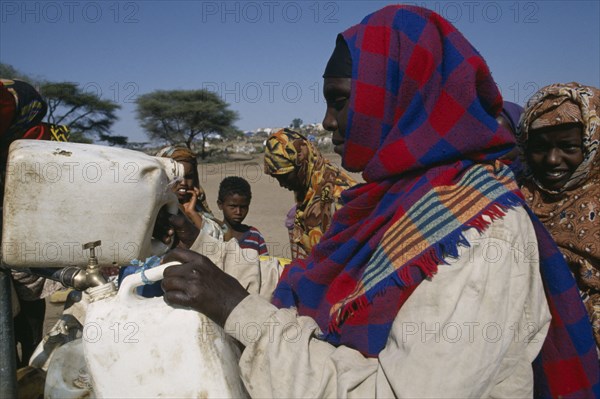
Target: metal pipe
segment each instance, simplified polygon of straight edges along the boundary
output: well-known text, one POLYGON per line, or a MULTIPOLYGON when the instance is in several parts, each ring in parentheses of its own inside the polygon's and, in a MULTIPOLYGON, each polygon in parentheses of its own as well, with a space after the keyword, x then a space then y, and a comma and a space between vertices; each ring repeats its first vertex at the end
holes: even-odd
POLYGON ((31 274, 49 279, 60 282, 60 278, 59 280, 61 268, 29 268, 31 269, 26 269, 21 271, 26 271, 31 274))
POLYGON ((69 266, 64 268, 32 268, 28 270, 29 273, 57 281, 68 287, 78 290, 84 290, 88 288, 98 286, 106 283, 106 281, 100 272, 100 268, 92 264, 85 269, 73 266, 69 266))
POLYGON ((62 268, 31 268, 26 271, 29 273, 38 276, 57 281, 68 287, 74 288, 75 281, 75 277, 79 274, 84 272, 84 270, 78 267, 72 266, 62 268))
POLYGON ((30 274, 61 282, 64 286, 80 290, 84 290, 92 287, 96 287, 108 283, 102 274, 95 253, 95 248, 101 244, 101 240, 84 244, 82 248, 90 250, 90 256, 86 268, 82 268, 74 266, 69 266, 62 268, 31 268, 23 270, 30 274))
POLYGON ((11 279, 10 270, 0 267, 0 398, 17 398, 16 355, 13 318, 12 309, 11 286, 11 279))

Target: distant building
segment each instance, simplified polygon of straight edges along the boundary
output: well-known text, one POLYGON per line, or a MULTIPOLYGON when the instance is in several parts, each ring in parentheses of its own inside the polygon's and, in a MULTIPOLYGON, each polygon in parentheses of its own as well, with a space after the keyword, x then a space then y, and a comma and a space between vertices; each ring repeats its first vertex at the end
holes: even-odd
POLYGON ((320 137, 317 142, 319 146, 327 146, 332 145, 332 138, 328 136, 324 136, 326 137, 320 137))
POLYGON ((206 138, 212 140, 223 140, 223 136, 221 134, 212 132, 214 133, 211 133, 207 134, 206 138))

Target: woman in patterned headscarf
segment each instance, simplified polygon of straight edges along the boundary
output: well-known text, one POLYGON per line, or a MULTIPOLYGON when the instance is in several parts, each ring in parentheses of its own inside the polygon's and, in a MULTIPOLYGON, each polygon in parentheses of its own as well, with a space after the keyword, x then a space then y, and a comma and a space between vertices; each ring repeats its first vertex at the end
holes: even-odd
POLYGON ((166 157, 171 158, 180 163, 184 166, 184 177, 175 188, 181 208, 185 214, 198 228, 202 228, 203 215, 214 220, 214 216, 208 205, 205 193, 200 184, 197 168, 198 166, 196 156, 191 150, 186 147, 180 146, 168 146, 155 153, 159 157, 166 157))
POLYGON ((529 176, 522 189, 533 210, 550 232, 575 275, 593 326, 596 342, 600 348, 600 224, 597 218, 600 210, 600 156, 598 152, 600 137, 600 89, 575 83, 550 85, 539 90, 528 102, 520 129, 519 141, 525 152, 529 169, 529 176))
POLYGON ((350 176, 329 162, 309 140, 299 133, 286 129, 282 129, 270 136, 266 141, 264 164, 266 173, 276 178, 281 186, 289 190, 294 191, 296 203, 295 215, 291 238, 292 244, 297 244, 305 253, 303 257, 311 252, 312 247, 318 243, 330 224, 334 212, 342 207, 341 193, 357 183, 350 176))
POLYGON ((156 156, 172 158, 183 165, 184 169, 184 178, 178 184, 175 189, 180 205, 181 210, 193 223, 197 227, 212 237, 218 239, 222 239, 224 232, 224 225, 220 220, 216 219, 209 207, 205 192, 199 182, 198 167, 196 154, 186 147, 182 146, 168 146, 156 152, 156 156))

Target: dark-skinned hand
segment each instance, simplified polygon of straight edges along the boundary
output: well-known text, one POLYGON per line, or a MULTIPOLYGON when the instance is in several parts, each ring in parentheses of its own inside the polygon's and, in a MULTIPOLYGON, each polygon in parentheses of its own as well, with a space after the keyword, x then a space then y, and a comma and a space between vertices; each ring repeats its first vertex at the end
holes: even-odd
POLYGON ((199 229, 184 214, 180 213, 174 215, 169 213, 165 206, 159 211, 153 233, 153 237, 160 240, 167 245, 181 245, 185 248, 190 248, 198 236, 199 234, 199 229))
POLYGON ((223 327, 232 310, 249 294, 237 280, 224 272, 215 265, 207 257, 192 251, 178 248, 168 252, 162 262, 180 261, 182 265, 172 266, 165 269, 162 284, 162 288, 164 292, 164 299, 167 304, 191 308, 207 316, 217 324, 223 327))

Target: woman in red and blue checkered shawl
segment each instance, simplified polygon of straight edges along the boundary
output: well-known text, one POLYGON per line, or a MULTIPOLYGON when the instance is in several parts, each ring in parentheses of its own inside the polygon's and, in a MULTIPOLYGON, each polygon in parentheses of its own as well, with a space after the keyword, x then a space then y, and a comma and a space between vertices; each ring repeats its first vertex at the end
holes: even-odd
MULTIPOLYGON (((362 171, 366 183, 347 191, 344 196, 345 206, 336 216, 329 232, 304 263, 297 262, 287 269, 275 293, 274 304, 283 307, 295 306, 300 314, 314 317, 326 341, 355 348, 367 356, 377 356, 389 343, 391 330, 399 311, 421 285, 435 282, 441 267, 460 245, 473 246, 465 239, 468 228, 474 228, 482 234, 492 225, 504 222, 505 215, 516 208, 526 208, 525 219, 507 227, 513 231, 523 230, 522 224, 534 224, 541 260, 539 266, 553 318, 548 337, 536 362, 536 394, 544 396, 598 394, 598 369, 587 321, 573 281, 555 246, 538 220, 527 208, 512 176, 498 160, 514 147, 514 138, 494 120, 502 110, 502 98, 482 57, 452 25, 431 11, 409 6, 390 6, 370 15, 338 37, 336 49, 325 73, 324 92, 328 106, 323 127, 334 131, 333 140, 347 170, 362 171)), ((442 355, 433 362, 442 362, 445 369, 460 365, 461 359, 446 359, 442 355)), ((491 392, 461 390, 459 394, 487 395, 491 392)), ((475 259, 469 267, 484 268, 484 261, 475 259)), ((477 375, 475 367, 465 367, 464 372, 477 375)), ((447 386, 446 394, 452 395, 451 383, 437 382, 447 386)), ((429 395, 432 391, 424 390, 411 391, 429 395)))
POLYGON ((502 108, 502 98, 483 58, 451 24, 432 11, 413 6, 388 6, 364 18, 362 22, 342 33, 325 73, 324 94, 328 104, 323 126, 334 132, 332 140, 346 170, 361 171, 365 182, 343 192, 344 205, 334 216, 331 226, 306 259, 297 260, 287 266, 273 295, 273 304, 248 293, 209 264, 188 254, 171 256, 187 263, 166 270, 163 285, 167 302, 192 307, 208 315, 245 346, 240 362, 241 376, 251 397, 529 397, 536 396, 590 397, 599 394, 598 365, 590 325, 568 267, 543 226, 528 209, 508 167, 497 160, 514 148, 514 136, 495 121, 502 108), (218 289, 203 288, 209 279, 218 289))

